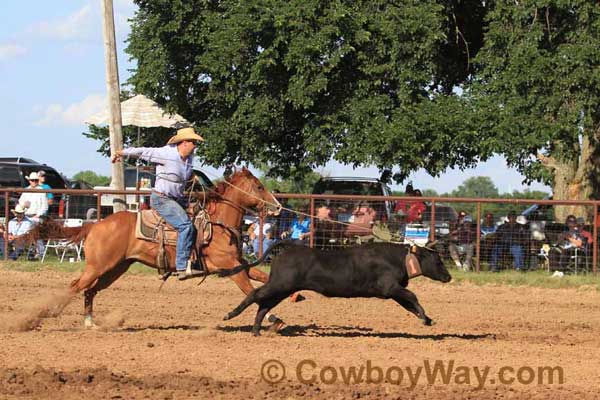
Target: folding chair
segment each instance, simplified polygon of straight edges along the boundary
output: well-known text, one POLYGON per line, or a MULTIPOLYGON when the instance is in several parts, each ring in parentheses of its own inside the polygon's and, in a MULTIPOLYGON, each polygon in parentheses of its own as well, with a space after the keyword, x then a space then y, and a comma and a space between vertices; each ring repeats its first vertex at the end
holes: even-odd
MULTIPOLYGON (((65 255, 67 251, 72 250, 77 256, 76 260, 81 262, 81 253, 83 245, 83 240, 78 243, 71 243, 67 240, 63 239, 48 239, 48 240, 45 246, 43 255, 40 262, 43 262, 49 248, 54 248, 56 255, 58 256, 60 250, 62 250, 62 254, 59 262, 63 262, 65 255)), ((80 227, 84 224, 82 219, 65 219, 64 223, 64 227, 80 227)))

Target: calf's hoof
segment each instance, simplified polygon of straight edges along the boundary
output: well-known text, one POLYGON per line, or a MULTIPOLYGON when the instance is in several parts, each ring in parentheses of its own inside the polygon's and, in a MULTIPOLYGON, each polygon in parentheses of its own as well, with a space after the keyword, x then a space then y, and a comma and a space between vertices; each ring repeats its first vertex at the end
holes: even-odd
POLYGON ((423 321, 424 325, 429 326, 433 325, 433 321, 429 318, 427 316, 423 321))
POLYGON ((225 315, 223 319, 225 321, 226 321, 232 318, 231 313, 229 313, 225 315))
POLYGON ((90 317, 88 316, 84 318, 84 328, 89 330, 93 330, 98 329, 97 325, 92 321, 94 320, 90 317))
POLYGON ((256 337, 262 336, 261 335, 259 330, 252 330, 252 335, 256 337))

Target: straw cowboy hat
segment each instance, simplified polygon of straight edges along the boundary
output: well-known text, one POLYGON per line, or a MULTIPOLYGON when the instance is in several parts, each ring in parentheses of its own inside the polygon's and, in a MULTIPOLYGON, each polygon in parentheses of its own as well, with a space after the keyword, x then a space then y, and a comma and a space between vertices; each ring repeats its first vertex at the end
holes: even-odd
POLYGON ((39 178, 39 176, 37 172, 31 172, 29 176, 26 177, 27 180, 38 180, 39 178))
POLYGON ((21 214, 25 212, 25 208, 20 204, 17 204, 13 210, 10 211, 15 214, 21 214))
POLYGON ((204 139, 194 131, 194 129, 190 127, 186 127, 188 128, 183 128, 178 130, 176 134, 170 138, 167 144, 177 144, 185 140, 189 141, 193 140, 198 141, 204 141, 204 139))

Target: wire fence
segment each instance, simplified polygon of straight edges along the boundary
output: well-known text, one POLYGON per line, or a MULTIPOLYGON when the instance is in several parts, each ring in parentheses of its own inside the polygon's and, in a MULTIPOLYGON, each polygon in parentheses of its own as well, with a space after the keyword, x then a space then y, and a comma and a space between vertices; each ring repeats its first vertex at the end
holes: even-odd
MULTIPOLYGON (((277 240, 290 240, 313 247, 329 249, 355 245, 371 241, 392 240, 396 242, 424 244, 432 241, 448 265, 467 271, 533 270, 542 269, 552 273, 596 273, 598 257, 598 201, 567 201, 516 199, 483 199, 383 196, 276 194, 283 207, 279 215, 245 215, 239 228, 243 239, 240 245, 244 254, 250 257, 259 257, 277 240), (572 212, 566 212, 558 207, 569 207, 572 212)), ((53 193, 53 198, 46 214, 55 220, 80 220, 85 223, 105 218, 113 212, 113 204, 123 194, 129 212, 149 208, 149 190, 131 191, 0 189, 0 225, 2 229, 0 251, 5 259, 11 254, 10 232, 15 227, 13 210, 24 192, 53 193)))

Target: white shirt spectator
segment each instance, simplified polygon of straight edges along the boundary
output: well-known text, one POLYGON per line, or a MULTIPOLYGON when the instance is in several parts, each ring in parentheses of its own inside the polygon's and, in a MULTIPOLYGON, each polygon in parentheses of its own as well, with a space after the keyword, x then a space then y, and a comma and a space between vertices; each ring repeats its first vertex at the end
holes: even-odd
MULTIPOLYGON (((46 215, 48 211, 48 199, 46 193, 27 192, 22 194, 19 200, 19 204, 26 208, 25 215, 31 219, 36 223, 39 223, 40 217, 46 215)), ((26 188, 31 189, 40 189, 39 184, 39 178, 37 172, 32 172, 27 178, 31 185, 26 188)))
POLYGON ((38 218, 46 214, 48 210, 48 200, 46 194, 44 193, 26 192, 21 195, 19 202, 22 206, 26 207, 25 216, 32 218, 38 218))

